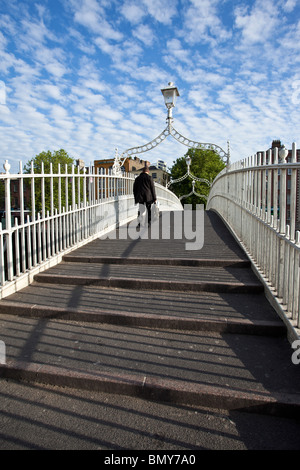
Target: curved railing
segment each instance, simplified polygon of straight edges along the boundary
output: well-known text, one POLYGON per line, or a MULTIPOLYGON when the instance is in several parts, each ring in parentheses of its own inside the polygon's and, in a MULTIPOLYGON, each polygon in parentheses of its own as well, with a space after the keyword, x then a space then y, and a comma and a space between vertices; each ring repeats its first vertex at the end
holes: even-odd
MULTIPOLYGON (((6 161, 6 173, 0 175, 0 194, 4 201, 0 226, 0 299, 26 286, 32 281, 35 274, 60 262, 63 255, 95 239, 136 218, 138 209, 134 203, 133 192, 134 175, 128 174, 117 176, 104 171, 95 173, 93 168, 84 171, 74 167, 69 172, 66 166, 63 172, 58 166, 57 173, 53 173, 51 165, 49 173, 44 173, 43 166, 40 174, 35 174, 32 165, 30 173, 23 173, 21 163, 19 174, 9 174, 9 166, 6 161)), ((160 203, 160 210, 182 210, 182 206, 176 195, 163 186, 156 184, 157 197, 160 203)))
POLYGON ((278 148, 257 154, 227 167, 216 177, 210 191, 207 208, 215 211, 220 215, 247 253, 252 262, 253 268, 263 281, 268 298, 288 327, 289 339, 298 338, 300 329, 300 304, 299 300, 300 290, 299 282, 300 242, 299 226, 300 222, 300 204, 299 189, 300 165, 297 161, 297 155, 296 144, 294 144, 286 163, 287 151, 278 152, 278 148))

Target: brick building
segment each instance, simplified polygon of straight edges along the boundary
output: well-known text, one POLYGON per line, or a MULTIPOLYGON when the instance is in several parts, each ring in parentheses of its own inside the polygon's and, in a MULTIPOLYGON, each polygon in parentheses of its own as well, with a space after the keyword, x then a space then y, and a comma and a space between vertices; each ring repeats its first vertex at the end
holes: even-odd
MULTIPOLYGON (((143 168, 146 165, 150 165, 149 161, 145 160, 141 160, 137 157, 133 157, 132 159, 131 157, 126 159, 122 168, 123 172, 130 173, 143 168)), ((99 169, 103 168, 107 170, 111 170, 113 166, 114 162, 114 158, 112 158, 110 159, 95 160, 94 163, 95 170, 96 172, 98 167, 99 169)))

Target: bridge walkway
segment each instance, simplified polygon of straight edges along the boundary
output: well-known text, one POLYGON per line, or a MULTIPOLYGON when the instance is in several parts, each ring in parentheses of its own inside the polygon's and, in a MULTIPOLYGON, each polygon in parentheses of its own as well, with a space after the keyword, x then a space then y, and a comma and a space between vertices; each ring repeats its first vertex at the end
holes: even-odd
POLYGON ((2 379, 44 384, 89 392, 106 393, 172 405, 257 413, 270 417, 287 418, 294 424, 300 415, 300 368, 291 361, 292 350, 287 340, 285 326, 264 296, 263 287, 252 271, 249 260, 215 213, 206 212, 204 219, 204 244, 201 250, 185 250, 186 240, 121 239, 98 239, 66 255, 60 264, 36 275, 33 283, 24 289, 0 301, 0 316, 1 338, 6 344, 7 364, 0 366, 2 379))

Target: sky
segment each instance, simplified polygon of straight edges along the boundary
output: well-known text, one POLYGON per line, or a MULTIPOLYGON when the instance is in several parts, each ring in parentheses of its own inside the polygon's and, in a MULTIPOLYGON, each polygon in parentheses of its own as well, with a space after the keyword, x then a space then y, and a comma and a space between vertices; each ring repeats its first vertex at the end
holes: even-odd
MULTIPOLYGON (((213 143, 226 150, 229 141, 232 162, 270 148, 273 139, 279 139, 288 148, 300 139, 300 0, 36 0, 0 0, 0 173, 6 158, 12 166, 12 173, 20 161, 24 164, 42 151, 65 149, 72 158, 82 158, 88 166, 95 160, 114 157, 116 150, 120 154, 129 148, 146 144, 156 138, 166 127, 167 112, 161 91, 170 82, 174 83, 180 94, 173 109, 174 127, 178 132, 189 139, 202 143, 213 143)), ((184 156, 188 148, 175 140, 171 135, 155 148, 138 156, 155 164, 158 159, 164 160, 170 168, 177 158, 184 156)))

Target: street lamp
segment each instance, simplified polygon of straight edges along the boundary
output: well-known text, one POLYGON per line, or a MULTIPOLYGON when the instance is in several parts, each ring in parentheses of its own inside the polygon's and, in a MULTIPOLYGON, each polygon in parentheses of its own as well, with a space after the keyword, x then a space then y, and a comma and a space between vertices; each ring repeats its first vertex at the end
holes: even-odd
POLYGON ((163 94, 166 106, 168 109, 174 107, 175 105, 176 100, 177 96, 180 96, 179 92, 176 86, 174 86, 173 82, 169 82, 168 85, 168 87, 161 89, 162 94, 163 94))
POLYGON ((179 92, 176 86, 174 86, 173 82, 168 82, 168 87, 161 89, 161 91, 164 97, 166 108, 167 106, 168 112, 168 117, 169 123, 172 118, 172 108, 175 107, 175 104, 177 96, 180 96, 179 92))
POLYGON ((189 173, 189 172, 191 161, 191 157, 189 156, 186 157, 186 162, 188 170, 188 175, 189 173))

